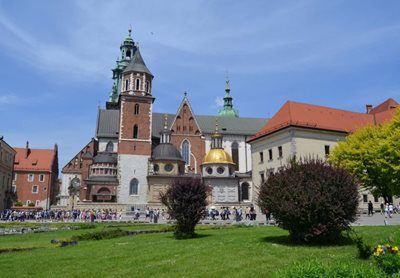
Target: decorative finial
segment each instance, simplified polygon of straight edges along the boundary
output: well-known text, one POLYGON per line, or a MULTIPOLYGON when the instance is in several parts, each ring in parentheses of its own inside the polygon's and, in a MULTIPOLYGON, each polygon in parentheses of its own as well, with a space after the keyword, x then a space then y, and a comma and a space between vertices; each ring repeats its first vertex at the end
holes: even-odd
POLYGON ((132 27, 130 23, 130 26, 128 30, 128 36, 131 37, 132 27))
POLYGON ((215 118, 215 133, 219 133, 218 122, 218 118, 215 118))
POLYGON ((167 121, 168 119, 168 115, 166 114, 164 114, 164 129, 165 129, 169 128, 167 127, 168 123, 167 121))
POLYGON ((187 92, 185 90, 184 92, 184 96, 186 97, 187 96, 187 92))

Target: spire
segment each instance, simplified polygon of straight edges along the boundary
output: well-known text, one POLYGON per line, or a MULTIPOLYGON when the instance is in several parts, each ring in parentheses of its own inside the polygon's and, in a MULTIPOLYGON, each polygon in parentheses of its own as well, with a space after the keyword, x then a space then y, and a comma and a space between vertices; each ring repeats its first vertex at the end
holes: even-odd
POLYGON ((211 137, 211 149, 222 149, 222 135, 220 132, 219 134, 218 119, 217 117, 215 120, 215 131, 213 135, 211 137))
POLYGON ((132 71, 135 72, 143 72, 153 76, 152 74, 147 67, 140 53, 140 51, 138 47, 137 50, 136 49, 135 54, 131 61, 128 65, 123 72, 124 73, 132 71))
POLYGON ((228 78, 227 77, 225 88, 224 104, 223 108, 219 111, 219 116, 235 117, 239 117, 239 114, 237 110, 233 109, 233 100, 230 94, 230 82, 228 78))
POLYGON ((161 138, 161 144, 169 144, 170 142, 170 135, 171 133, 169 129, 168 128, 168 117, 166 113, 164 116, 164 127, 162 131, 160 132, 161 138))

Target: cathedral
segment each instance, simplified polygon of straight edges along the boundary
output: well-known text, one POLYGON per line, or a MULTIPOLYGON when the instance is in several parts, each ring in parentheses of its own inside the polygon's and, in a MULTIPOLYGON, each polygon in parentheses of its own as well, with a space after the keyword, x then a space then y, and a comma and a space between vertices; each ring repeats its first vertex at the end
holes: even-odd
POLYGON ((120 55, 113 70, 113 83, 111 92, 104 108, 98 108, 95 136, 62 168, 62 183, 58 197, 58 206, 68 208, 98 208, 102 207, 124 209, 152 207, 161 207, 159 195, 174 179, 189 175, 202 177, 205 183, 211 187, 210 205, 225 206, 250 205, 255 189, 252 182, 252 161, 250 145, 246 142, 269 120, 261 118, 242 118, 233 106, 229 81, 226 81, 223 108, 214 115, 195 115, 186 92, 175 114, 153 112, 153 104, 156 108, 157 92, 153 92, 153 74, 146 65, 137 44, 133 41, 130 29, 128 36, 120 45, 120 55))

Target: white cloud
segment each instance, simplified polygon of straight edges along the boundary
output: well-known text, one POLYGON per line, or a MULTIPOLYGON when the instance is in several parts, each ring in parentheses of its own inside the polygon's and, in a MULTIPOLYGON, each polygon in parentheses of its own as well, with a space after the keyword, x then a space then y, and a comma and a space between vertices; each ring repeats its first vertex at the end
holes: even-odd
POLYGON ((20 99, 17 96, 13 95, 0 95, 0 105, 15 104, 16 104, 20 103, 20 99))
POLYGON ((215 105, 219 108, 223 107, 224 103, 224 101, 222 97, 216 97, 214 103, 215 101, 215 105))

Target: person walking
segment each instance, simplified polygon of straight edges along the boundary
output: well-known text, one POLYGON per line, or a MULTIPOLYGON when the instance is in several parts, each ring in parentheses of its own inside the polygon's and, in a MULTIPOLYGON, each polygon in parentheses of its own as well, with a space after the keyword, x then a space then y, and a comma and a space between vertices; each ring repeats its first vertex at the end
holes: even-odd
POLYGON ((371 201, 371 199, 368 203, 368 216, 373 216, 373 205, 371 201))

